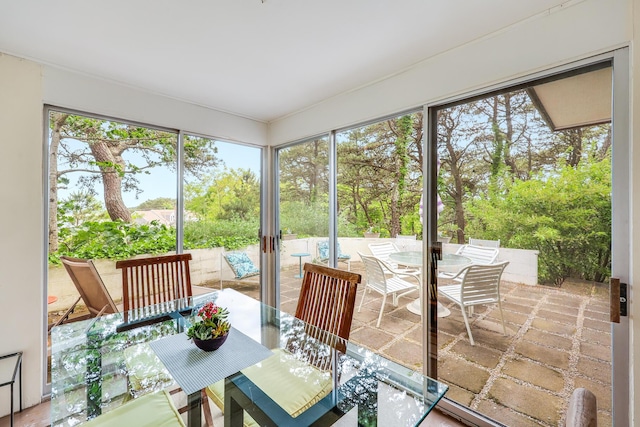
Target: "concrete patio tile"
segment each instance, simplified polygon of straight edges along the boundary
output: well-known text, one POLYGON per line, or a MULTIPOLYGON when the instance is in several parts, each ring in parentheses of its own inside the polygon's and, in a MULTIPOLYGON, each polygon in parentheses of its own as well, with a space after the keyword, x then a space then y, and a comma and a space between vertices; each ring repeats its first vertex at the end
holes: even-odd
POLYGON ((281 302, 280 307, 281 310, 290 314, 295 314, 295 312, 297 305, 297 301, 289 301, 287 302, 281 302))
POLYGON ((611 337, 610 333, 600 331, 596 331, 588 329, 583 329, 582 336, 582 340, 588 342, 605 346, 611 346, 611 337))
POLYGON ((551 310, 556 311, 562 312, 563 308, 570 307, 575 309, 579 309, 582 303, 582 299, 568 294, 563 292, 559 294, 554 295, 550 295, 546 298, 548 303, 547 305, 551 310))
POLYGON ((446 332, 451 335, 457 335, 464 331, 465 331, 465 326, 461 316, 458 318, 452 315, 445 318, 438 318, 438 331, 446 332))
POLYGON ((530 301, 530 305, 526 305, 518 303, 514 303, 507 299, 502 302, 502 309, 508 311, 528 315, 533 311, 535 303, 534 301, 530 301))
POLYGON ((498 378, 489 392, 489 397, 501 404, 524 414, 551 425, 558 425, 560 418, 560 409, 564 404, 562 399, 530 386, 519 384, 511 380, 498 378))
POLYGON ((439 332, 437 337, 438 341, 438 347, 441 348, 446 346, 453 341, 457 337, 446 333, 439 332))
POLYGON ((537 318, 532 322, 531 326, 536 329, 544 333, 544 331, 562 335, 571 335, 575 334, 576 330, 576 325, 569 325, 547 320, 545 319, 537 318))
POLYGON ((408 330, 415 325, 415 322, 411 322, 397 317, 392 314, 383 315, 380 325, 380 328, 386 331, 395 335, 398 335, 408 330))
POLYGON ((515 350, 518 354, 551 366, 562 369, 568 369, 569 365, 569 353, 564 351, 554 349, 526 341, 522 341, 516 345, 515 350))
POLYGON ((350 334, 350 339, 367 347, 377 351, 388 343, 393 340, 394 336, 379 329, 366 326, 350 334))
POLYGON ((421 323, 421 316, 413 313, 409 311, 406 307, 407 304, 400 304, 397 308, 388 314, 388 316, 391 316, 397 319, 402 319, 402 320, 410 322, 414 324, 421 323))
POLYGON ((540 295, 538 293, 534 294, 529 294, 528 292, 522 293, 518 287, 515 290, 509 293, 501 292, 502 300, 511 303, 529 307, 531 306, 540 299, 540 295))
POLYGON ((611 360, 611 347, 595 344, 588 342, 580 341, 580 354, 601 360, 607 362, 611 360))
POLYGON ((609 322, 610 318, 610 315, 608 309, 606 312, 596 311, 589 309, 585 309, 584 313, 584 317, 587 318, 604 322, 609 322))
POLYGON ((539 427, 540 423, 530 418, 511 409, 490 400, 484 400, 479 403, 477 410, 481 413, 486 414, 491 418, 507 426, 530 427, 539 427))
MULTIPOLYGON (((503 304, 503 311, 504 319, 505 323, 509 323, 518 327, 518 328, 525 323, 529 315, 511 311, 506 309, 503 304)), ((488 318, 495 319, 496 321, 500 321, 500 312, 498 308, 487 315, 488 318)))
POLYGON ((604 321, 585 318, 583 322, 583 326, 587 328, 608 333, 611 331, 611 323, 609 322, 604 322, 604 321))
POLYGON ((354 319, 358 319, 361 322, 365 323, 369 323, 375 320, 376 322, 379 312, 371 309, 365 306, 363 306, 362 310, 358 312, 356 307, 354 314, 354 319))
POLYGON ((448 398, 465 406, 469 406, 476 394, 469 392, 468 390, 459 387, 453 384, 449 384, 449 389, 445 395, 448 398))
POLYGON ((512 377, 555 392, 561 392, 564 386, 564 379, 561 373, 547 367, 532 362, 528 360, 510 360, 503 367, 502 372, 512 377))
POLYGON ((610 385, 604 385, 600 383, 586 378, 579 377, 575 379, 575 387, 578 388, 582 387, 588 389, 593 392, 596 397, 598 409, 603 410, 610 411, 612 410, 611 387, 610 385))
POLYGON ((534 329, 530 329, 524 334, 524 339, 532 342, 544 345, 544 346, 553 347, 565 350, 571 350, 573 344, 572 343, 571 339, 534 329))
POLYGON ((533 300, 537 301, 541 295, 548 293, 548 289, 543 286, 518 286, 508 295, 511 297, 518 297, 526 299, 533 300))
POLYGON ((401 364, 417 371, 421 371, 423 365, 422 350, 422 346, 416 343, 405 340, 402 339, 394 343, 389 347, 383 351, 383 354, 387 355, 401 364))
POLYGON ((563 282, 561 287, 563 291, 569 292, 574 295, 588 296, 592 294, 594 286, 594 282, 581 280, 577 279, 568 279, 563 282))
POLYGON ((610 363, 589 359, 585 357, 581 356, 578 362, 577 369, 579 373, 588 378, 592 378, 601 382, 605 384, 610 384, 611 380, 611 373, 612 367, 610 363))
POLYGON ((598 311, 602 313, 608 313, 610 309, 609 304, 609 289, 604 289, 600 290, 600 289, 593 293, 593 298, 590 299, 584 309, 598 311))
POLYGON ((438 364, 438 377, 446 382, 450 384, 454 384, 471 392, 478 393, 482 390, 489 377, 488 371, 479 368, 468 362, 461 360, 450 358, 446 358, 438 364))
POLYGON ((576 325, 577 321, 578 310, 567 308, 566 312, 563 313, 552 311, 545 309, 540 309, 537 313, 537 317, 542 318, 548 320, 552 320, 557 322, 572 325, 576 325))
POLYGON ((600 427, 613 427, 612 418, 610 414, 611 413, 598 412, 597 417, 597 425, 600 427))
POLYGON ((451 351, 458 355, 460 357, 469 361, 485 367, 489 369, 492 369, 496 367, 503 353, 494 349, 482 347, 477 345, 471 346, 468 342, 460 341, 452 347, 451 351))
MULTIPOLYGON (((503 352, 507 350, 511 343, 512 336, 508 335, 506 336, 502 335, 502 330, 500 325, 497 331, 492 331, 480 328, 475 328, 472 324, 472 333, 476 344, 483 345, 497 350, 503 352)), ((468 338, 465 330, 465 339, 469 339, 468 338)))

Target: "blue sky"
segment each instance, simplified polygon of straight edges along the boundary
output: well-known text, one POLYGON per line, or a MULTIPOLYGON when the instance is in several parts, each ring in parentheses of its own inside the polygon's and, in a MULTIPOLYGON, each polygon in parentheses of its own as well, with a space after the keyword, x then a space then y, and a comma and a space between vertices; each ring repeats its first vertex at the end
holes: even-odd
MULTIPOLYGON (((139 187, 144 191, 136 197, 135 192, 123 192, 123 198, 126 206, 131 208, 139 205, 144 201, 161 197, 176 198, 176 173, 167 169, 159 167, 152 170, 150 174, 139 174, 137 178, 140 182, 139 187)), ((243 168, 252 170, 259 178, 260 168, 260 148, 216 141, 218 152, 217 156, 224 162, 224 167, 231 169, 243 168)), ((59 193, 59 199, 65 198, 78 189, 78 179, 82 176, 79 172, 66 175, 71 181, 68 190, 61 189, 59 193)), ((95 185, 98 200, 103 203, 103 193, 101 185, 95 185)), ((61 169, 67 166, 60 164, 61 169)))

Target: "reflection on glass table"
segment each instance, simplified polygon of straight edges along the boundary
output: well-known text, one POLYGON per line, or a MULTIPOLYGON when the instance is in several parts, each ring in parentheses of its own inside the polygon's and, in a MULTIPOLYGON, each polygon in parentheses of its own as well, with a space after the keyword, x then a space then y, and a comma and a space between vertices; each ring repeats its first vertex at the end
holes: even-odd
MULTIPOLYGON (((276 400, 271 399, 268 389, 248 373, 266 364, 266 360, 253 366, 226 372, 223 368, 231 363, 218 363, 217 378, 224 378, 226 394, 233 402, 225 413, 225 425, 241 424, 243 411, 249 411, 261 419, 271 420, 273 425, 329 425, 344 415, 356 418, 361 425, 376 425, 412 426, 420 424, 446 391, 448 386, 393 362, 362 347, 348 343, 345 352, 337 350, 340 346, 318 334, 317 330, 289 314, 274 309, 231 289, 191 298, 186 304, 196 308, 211 300, 230 311, 229 319, 235 331, 269 354, 283 354, 294 362, 288 370, 320 370, 322 377, 329 379, 326 395, 294 417, 287 413, 276 400)), ((95 319, 61 325, 52 330, 52 369, 51 426, 76 425, 124 404, 129 400, 153 391, 180 386, 188 396, 188 425, 201 427, 201 389, 215 381, 209 372, 201 375, 196 359, 202 356, 194 345, 186 345, 182 341, 188 341, 184 332, 192 320, 192 313, 185 311, 184 302, 174 305, 181 310, 158 317, 158 310, 150 310, 159 319, 158 323, 146 324, 136 321, 144 326, 129 328, 120 312, 95 319), (143 390, 132 397, 130 391, 130 361, 126 358, 132 354, 157 366, 143 382, 143 390), (192 378, 191 383, 184 382, 184 373, 176 370, 175 361, 192 378), (173 360, 165 358, 171 351, 175 352, 173 360)), ((230 362, 243 357, 243 350, 235 350, 226 344, 207 357, 218 357, 230 362)), ((209 363, 207 371, 214 371, 209 363)))
MULTIPOLYGON (((472 262, 471 258, 455 254, 443 254, 442 259, 438 260, 438 270, 452 273, 456 273, 462 268, 472 262)), ((390 258, 395 262, 399 264, 418 268, 422 268, 423 255, 423 251, 403 251, 390 254, 390 258)), ((422 311, 420 304, 422 300, 423 293, 421 288, 419 299, 412 302, 407 305, 407 309, 411 312, 415 314, 421 315, 422 311)), ((450 311, 438 301, 437 308, 437 317, 443 317, 450 315, 450 311)))

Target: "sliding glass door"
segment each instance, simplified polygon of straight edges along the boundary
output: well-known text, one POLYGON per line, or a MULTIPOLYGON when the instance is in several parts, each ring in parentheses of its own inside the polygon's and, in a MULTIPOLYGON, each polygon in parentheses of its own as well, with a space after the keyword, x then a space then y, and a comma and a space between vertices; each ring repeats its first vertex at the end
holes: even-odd
MULTIPOLYGON (((617 398, 625 405, 627 386, 613 387, 613 382, 627 382, 612 370, 624 357, 626 346, 615 346, 615 336, 626 336, 626 326, 610 324, 609 277, 629 274, 622 249, 628 245, 628 236, 611 217, 625 217, 626 184, 615 175, 625 176, 627 165, 618 170, 611 165, 624 163, 628 152, 626 136, 627 108, 613 116, 614 84, 627 85, 615 79, 615 65, 609 57, 600 61, 506 89, 430 109, 432 163, 440 166, 430 189, 431 241, 441 240, 443 256, 438 277, 439 299, 448 312, 438 314, 432 327, 431 340, 438 340, 429 373, 451 386, 447 396, 451 408, 464 407, 471 409, 465 416, 473 417, 473 411, 508 425, 563 425, 570 394, 578 387, 585 387, 597 395, 599 424, 611 425, 617 398), (472 292, 464 277, 450 278, 464 267, 451 267, 447 258, 467 245, 492 246, 498 255, 495 262, 509 262, 499 282, 500 304, 483 304, 464 309, 471 299, 451 298, 454 287, 461 296, 472 292), (443 200, 443 212, 435 212, 436 192, 443 200)), ((624 425, 625 414, 619 414, 617 425, 624 425)), ((624 359, 618 366, 629 366, 624 359)))

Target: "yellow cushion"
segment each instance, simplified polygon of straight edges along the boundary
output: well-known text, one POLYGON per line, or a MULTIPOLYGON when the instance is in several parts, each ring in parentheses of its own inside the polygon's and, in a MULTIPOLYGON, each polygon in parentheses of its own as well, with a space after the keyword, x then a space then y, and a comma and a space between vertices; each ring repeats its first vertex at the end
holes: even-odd
POLYGON ((165 390, 148 394, 133 400, 111 411, 105 413, 87 422, 84 426, 94 427, 103 426, 125 426, 148 427, 170 427, 175 426, 186 427, 175 407, 169 394, 165 390))
POLYGON ((124 350, 125 362, 128 374, 129 385, 132 395, 137 396, 141 391, 162 389, 173 383, 173 380, 163 364, 150 347, 148 343, 143 343, 128 347, 124 350))
MULTIPOLYGON (((247 377, 282 408, 293 417, 296 417, 315 404, 331 392, 333 383, 331 373, 322 371, 298 359, 291 354, 283 350, 274 350, 275 354, 255 365, 241 371, 247 377)), ((217 406, 223 409, 224 403, 224 380, 212 385, 207 388, 207 393, 217 406)))

